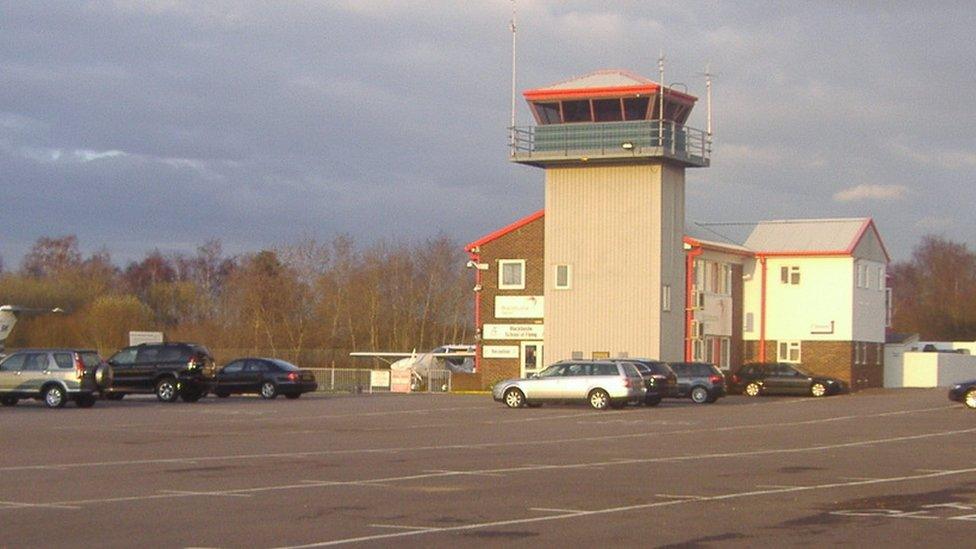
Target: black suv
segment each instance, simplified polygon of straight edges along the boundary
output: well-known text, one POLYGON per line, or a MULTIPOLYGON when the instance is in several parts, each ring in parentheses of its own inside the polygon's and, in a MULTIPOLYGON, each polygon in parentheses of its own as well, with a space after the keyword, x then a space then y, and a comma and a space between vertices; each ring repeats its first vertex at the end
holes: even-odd
POLYGON ((211 354, 205 346, 189 343, 161 343, 157 344, 143 344, 127 347, 119 351, 108 360, 113 369, 113 384, 111 390, 106 393, 107 398, 118 400, 130 393, 155 393, 158 399, 165 402, 173 402, 179 397, 188 402, 195 402, 208 393, 212 388, 215 375, 215 364, 211 354))
POLYGON ((675 396, 676 392, 677 376, 667 363, 657 360, 640 358, 626 359, 636 365, 644 380, 647 391, 645 397, 645 405, 654 406, 660 403, 662 398, 675 396))
POLYGON ((677 376, 677 390, 675 396, 682 398, 689 398, 696 404, 712 403, 726 394, 725 378, 722 372, 712 364, 700 362, 672 362, 668 364, 677 376))

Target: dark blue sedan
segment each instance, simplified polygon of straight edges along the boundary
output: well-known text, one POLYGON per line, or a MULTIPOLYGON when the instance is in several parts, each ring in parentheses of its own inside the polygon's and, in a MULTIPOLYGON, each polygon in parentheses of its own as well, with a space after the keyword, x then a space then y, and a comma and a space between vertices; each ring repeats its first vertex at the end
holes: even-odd
POLYGON ((274 399, 279 393, 291 399, 300 397, 302 393, 314 391, 318 388, 312 371, 303 370, 284 360, 269 358, 243 358, 232 361, 217 373, 213 392, 219 397, 223 398, 235 393, 256 393, 266 399, 274 399))
POLYGON ((960 402, 971 409, 976 409, 976 380, 972 380, 960 383, 953 386, 950 390, 948 396, 950 400, 960 402))

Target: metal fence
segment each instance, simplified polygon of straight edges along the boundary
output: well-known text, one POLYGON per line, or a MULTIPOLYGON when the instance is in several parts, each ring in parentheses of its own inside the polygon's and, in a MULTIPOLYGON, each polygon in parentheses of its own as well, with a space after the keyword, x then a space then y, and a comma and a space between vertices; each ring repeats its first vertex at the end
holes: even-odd
POLYGON ((583 155, 592 156, 660 155, 687 160, 692 163, 708 165, 710 153, 710 143, 704 131, 666 121, 641 121, 527 126, 513 128, 513 156, 517 159, 549 158, 561 156, 572 157, 583 155))
MULTIPOLYGON (((377 371, 389 372, 388 370, 335 368, 306 368, 314 373, 318 386, 318 392, 382 393, 390 393, 390 386, 372 386, 372 372, 377 371)), ((451 370, 431 370, 424 375, 414 375, 411 391, 434 393, 451 392, 451 370)))

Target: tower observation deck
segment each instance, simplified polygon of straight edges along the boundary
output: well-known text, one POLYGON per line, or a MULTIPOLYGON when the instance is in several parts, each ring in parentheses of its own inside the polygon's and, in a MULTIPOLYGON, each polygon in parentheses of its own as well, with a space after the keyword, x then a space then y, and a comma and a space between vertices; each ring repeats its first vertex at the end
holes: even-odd
POLYGON ((522 92, 536 120, 536 126, 513 127, 511 161, 541 167, 556 166, 561 164, 600 163, 668 162, 687 167, 705 167, 709 165, 710 143, 705 131, 684 126, 697 98, 670 88, 624 70, 602 70, 546 87, 522 92))

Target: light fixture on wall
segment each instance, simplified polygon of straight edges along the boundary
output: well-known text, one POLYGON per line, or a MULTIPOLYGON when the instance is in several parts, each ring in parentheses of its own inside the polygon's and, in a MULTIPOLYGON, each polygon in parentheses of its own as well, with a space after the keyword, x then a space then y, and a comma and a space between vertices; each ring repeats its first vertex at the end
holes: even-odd
POLYGON ((634 149, 634 143, 630 141, 626 141, 621 144, 621 148, 629 151, 634 149))

